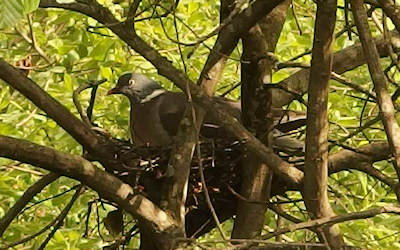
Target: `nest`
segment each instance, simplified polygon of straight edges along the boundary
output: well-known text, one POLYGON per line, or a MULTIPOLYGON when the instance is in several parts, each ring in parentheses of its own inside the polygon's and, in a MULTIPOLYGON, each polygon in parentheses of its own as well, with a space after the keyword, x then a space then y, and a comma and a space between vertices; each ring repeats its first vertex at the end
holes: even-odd
MULTIPOLYGON (((214 225, 204 194, 204 186, 201 180, 199 163, 201 162, 209 195, 213 205, 219 216, 222 221, 231 217, 236 211, 237 196, 236 192, 240 191, 241 169, 245 156, 244 143, 231 138, 219 138, 217 139, 205 139, 200 141, 201 158, 194 156, 191 163, 191 169, 188 184, 186 207, 186 231, 188 236, 195 234, 201 234, 212 228, 214 225), (203 227, 205 223, 209 223, 208 227, 203 227)), ((116 160, 122 168, 114 169, 111 171, 124 182, 129 184, 138 192, 142 194, 151 200, 156 204, 160 202, 163 184, 168 178, 168 164, 171 152, 171 148, 158 147, 146 147, 144 146, 136 147, 127 141, 119 141, 113 140, 117 149, 116 160)), ((272 194, 282 193, 286 190, 290 189, 284 181, 274 176, 272 187, 272 194)), ((286 152, 276 149, 277 152, 285 159, 289 161, 294 157, 286 152)))
MULTIPOLYGON (((208 189, 213 196, 222 192, 231 193, 227 187, 239 187, 241 161, 243 156, 242 151, 242 143, 236 140, 230 139, 205 139, 200 142, 201 158, 193 157, 191 164, 191 168, 188 186, 188 202, 187 207, 198 207, 198 201, 203 199, 197 196, 203 192, 203 185, 201 181, 199 163, 201 162, 208 189)), ((116 154, 116 159, 123 163, 124 170, 114 170, 114 174, 124 181, 131 185, 136 190, 142 193, 152 200, 157 202, 157 194, 161 193, 154 189, 160 187, 163 180, 168 177, 167 169, 170 156, 171 148, 151 147, 139 146, 141 147, 135 147, 128 142, 119 141, 121 151, 116 154)))

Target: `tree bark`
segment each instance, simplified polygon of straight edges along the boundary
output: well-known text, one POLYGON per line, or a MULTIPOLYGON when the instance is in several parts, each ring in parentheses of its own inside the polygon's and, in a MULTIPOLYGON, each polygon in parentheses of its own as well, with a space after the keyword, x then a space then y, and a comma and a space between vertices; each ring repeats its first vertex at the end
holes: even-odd
POLYGON ((396 6, 395 1, 383 0, 378 0, 378 1, 384 12, 391 20, 395 26, 396 29, 399 33, 400 31, 400 10, 398 6, 396 6))
MULTIPOLYGON (((328 112, 328 104, 329 82, 332 65, 332 53, 331 49, 336 18, 337 0, 317 1, 317 8, 310 74, 310 79, 308 91, 307 124, 306 133, 306 146, 305 165, 303 189, 303 194, 306 206, 311 218, 316 219, 334 216, 334 213, 330 205, 327 192, 328 180, 328 135, 329 131, 328 112)), ((326 241, 331 249, 341 249, 343 242, 337 226, 328 226, 322 228, 322 236, 321 241, 326 241)))
POLYGON ((0 135, 0 157, 4 157, 20 161, 78 180, 89 187, 98 192, 100 196, 116 203, 120 207, 138 218, 148 221, 154 225, 153 227, 161 236, 167 232, 173 232, 176 227, 176 222, 166 213, 160 209, 144 196, 140 194, 136 194, 131 186, 123 182, 116 177, 98 168, 91 163, 80 156, 63 153, 47 147, 42 146, 23 140, 0 135))
MULTIPOLYGON (((257 24, 249 30, 246 35, 242 37, 243 51, 241 59, 242 63, 241 70, 241 85, 242 119, 243 123, 247 129, 255 134, 257 138, 267 146, 272 142, 267 141, 272 130, 273 122, 271 110, 271 97, 270 92, 266 92, 265 95, 261 95, 259 90, 265 82, 271 82, 272 72, 272 63, 266 52, 273 52, 275 47, 285 20, 286 14, 290 1, 286 0, 278 6, 257 24), (262 27, 269 32, 263 32, 261 27, 262 27)), ((242 170, 241 195, 248 200, 268 201, 270 195, 271 175, 270 168, 258 157, 253 152, 249 152, 244 145, 244 158, 242 162, 242 170)), ((239 200, 234 226, 232 234, 232 238, 245 238, 249 239, 254 238, 260 235, 265 221, 266 205, 251 203, 245 200, 239 200)))
MULTIPOLYGON (((368 24, 366 11, 362 0, 350 0, 352 10, 362 46, 367 59, 368 67, 377 95, 378 103, 382 121, 391 150, 395 159, 394 164, 398 179, 400 176, 400 128, 396 120, 395 113, 395 108, 388 90, 386 78, 379 61, 379 55, 371 34, 368 24)), ((400 201, 400 195, 396 198, 400 201)), ((395 191, 397 195, 399 192, 395 191)))

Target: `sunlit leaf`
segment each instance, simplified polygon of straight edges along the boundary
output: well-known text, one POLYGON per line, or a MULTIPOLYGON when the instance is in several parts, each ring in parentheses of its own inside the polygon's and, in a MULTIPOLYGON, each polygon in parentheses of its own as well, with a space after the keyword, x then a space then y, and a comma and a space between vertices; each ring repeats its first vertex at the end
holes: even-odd
POLYGON ((22 0, 1 0, 0 3, 0 28, 3 28, 7 26, 13 26, 19 22, 19 21, 22 17, 24 13, 24 6, 22 0))
POLYGON ((29 13, 34 11, 38 8, 40 1, 41 0, 23 0, 24 10, 25 13, 29 13))

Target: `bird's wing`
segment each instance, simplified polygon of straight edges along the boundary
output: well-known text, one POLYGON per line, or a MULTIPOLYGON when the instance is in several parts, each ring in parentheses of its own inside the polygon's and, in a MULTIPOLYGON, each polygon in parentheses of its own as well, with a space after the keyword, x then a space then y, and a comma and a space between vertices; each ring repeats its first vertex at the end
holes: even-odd
MULTIPOLYGON (((207 138, 224 138, 232 136, 219 124, 219 123, 217 118, 213 116, 209 113, 207 113, 204 119, 203 125, 200 132, 202 136, 206 137, 207 138)), ((238 119, 239 121, 241 120, 241 116, 240 101, 239 102, 220 97, 213 97, 213 100, 219 105, 224 107, 226 112, 238 119)))
POLYGON ((186 105, 185 97, 183 93, 168 92, 162 95, 161 97, 159 109, 159 114, 160 122, 163 128, 168 134, 169 136, 173 136, 177 134, 180 122, 182 120, 186 105))
POLYGON ((182 118, 182 112, 181 114, 173 112, 160 112, 160 121, 163 128, 168 134, 170 136, 174 136, 177 134, 179 126, 179 123, 182 118))
MULTIPOLYGON (((160 103, 159 112, 160 122, 165 131, 171 136, 173 136, 177 134, 180 122, 183 117, 184 112, 187 104, 186 98, 184 94, 180 92, 167 92, 160 97, 160 103)), ((201 131, 201 135, 209 138, 222 137, 226 137, 227 135, 226 131, 219 125, 216 119, 208 114, 206 114, 203 125, 201 131)), ((223 98, 217 97, 212 98, 221 105, 224 106, 229 113, 240 120, 240 102, 236 102, 223 98)))

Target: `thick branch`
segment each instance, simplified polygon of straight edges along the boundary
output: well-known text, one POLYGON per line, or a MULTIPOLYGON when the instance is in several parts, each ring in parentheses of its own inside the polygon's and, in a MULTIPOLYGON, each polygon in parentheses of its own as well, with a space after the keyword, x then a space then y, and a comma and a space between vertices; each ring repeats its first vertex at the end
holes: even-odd
POLYGON ((59 174, 67 176, 80 181, 84 184, 96 191, 99 195, 116 203, 122 208, 132 214, 155 224, 158 230, 162 232, 175 226, 175 223, 168 214, 158 208, 149 200, 143 196, 134 193, 133 189, 129 185, 124 183, 119 179, 108 173, 99 169, 86 160, 78 156, 66 154, 47 147, 42 146, 23 140, 0 135, 0 157, 5 157, 40 167, 59 174))
MULTIPOLYGON (((237 16, 226 26, 219 33, 217 40, 212 49, 207 60, 200 76, 199 82, 203 85, 208 81, 212 81, 212 84, 208 83, 206 85, 205 91, 209 96, 212 92, 216 82, 219 80, 221 64, 224 65, 227 58, 236 46, 241 36, 245 36, 248 30, 252 27, 263 17, 269 13, 284 0, 272 0, 268 1, 258 0, 253 2, 250 6, 243 11, 237 16)), ((231 1, 222 1, 223 4, 235 4, 231 1)), ((230 8, 227 5, 226 8, 230 8)))
MULTIPOLYGON (((336 0, 317 1, 317 8, 310 74, 310 81, 308 91, 307 123, 306 134, 306 144, 305 167, 303 189, 305 204, 310 215, 313 219, 328 217, 335 215, 330 205, 327 193, 328 179, 328 135, 329 131, 328 114, 328 104, 329 82, 331 74, 332 60, 332 48, 333 35, 336 19, 336 0)), ((323 230, 324 238, 320 239, 322 241, 326 240, 331 249, 340 249, 343 244, 339 231, 337 227, 325 227, 323 230)))
MULTIPOLYGON (((279 83, 279 85, 284 89, 273 88, 272 90, 273 106, 278 107, 285 105, 291 102, 295 97, 283 89, 289 90, 300 95, 302 95, 306 93, 308 87, 309 77, 309 69, 304 69, 298 71, 279 83)), ((340 74, 353 69, 366 63, 366 61, 361 44, 355 44, 333 54, 333 60, 332 69, 335 73, 340 74)), ((384 57, 388 56, 387 43, 384 38, 375 39, 378 52, 380 57, 384 57)), ((392 32, 391 37, 394 49, 398 52, 400 45, 400 41, 398 33, 392 32)))
POLYGON ((371 77, 374 84, 382 120, 388 140, 391 150, 395 158, 395 167, 398 177, 400 177, 400 128, 396 120, 394 106, 390 95, 387 88, 386 78, 379 61, 379 56, 368 25, 367 18, 367 14, 362 1, 360 0, 350 0, 355 21, 360 38, 366 57, 371 77))
POLYGON ((361 219, 365 219, 370 218, 383 213, 389 213, 400 214, 400 207, 396 206, 386 206, 382 207, 359 212, 349 213, 332 217, 323 218, 295 224, 288 226, 288 227, 276 230, 275 232, 269 233, 263 236, 263 239, 269 239, 278 235, 286 233, 295 231, 301 229, 308 229, 317 227, 325 225, 331 225, 348 221, 361 219))
MULTIPOLYGON (((185 207, 187 183, 188 179, 190 166, 195 146, 198 141, 198 129, 197 129, 202 122, 205 114, 202 110, 193 106, 191 94, 189 87, 184 89, 188 97, 189 103, 183 119, 180 125, 179 131, 177 135, 177 140, 171 153, 170 164, 174 169, 174 174, 165 181, 163 188, 163 197, 161 203, 161 208, 167 208, 181 224, 181 228, 184 229, 185 207)), ((220 66, 212 68, 212 73, 215 77, 212 79, 208 79, 202 83, 202 87, 209 96, 213 96, 214 87, 225 65, 226 57, 217 64, 220 66)), ((224 9, 227 1, 222 1, 221 6, 221 13, 225 12, 224 9)), ((200 150, 200 145, 197 145, 197 150, 200 150)), ((222 13, 221 15, 221 21, 224 20, 222 13)), ((216 222, 217 226, 220 223, 216 222)), ((228 1, 232 4, 234 2, 228 1)))
POLYGON ((96 151, 106 155, 110 155, 110 153, 103 149, 100 145, 101 143, 95 133, 81 121, 67 110, 66 107, 61 104, 38 86, 35 82, 26 77, 18 70, 0 58, 0 78, 22 94, 31 101, 39 108, 46 112, 50 118, 52 118, 59 125, 63 128, 77 141, 86 149, 92 152, 96 151))
MULTIPOLYGON (((180 223, 181 230, 184 231, 185 227, 185 218, 186 210, 185 206, 187 194, 188 180, 190 171, 190 167, 196 142, 198 139, 198 127, 194 122, 192 109, 192 105, 188 105, 183 119, 180 125, 175 144, 171 152, 168 167, 172 171, 163 183, 162 194, 162 199, 160 204, 161 208, 169 211, 174 217, 174 219, 180 223)), ((182 236, 184 236, 185 232, 182 232, 182 236)))
MULTIPOLYGON (((255 133, 256 137, 266 145, 270 146, 272 142, 268 139, 273 127, 273 122, 271 108, 271 101, 270 91, 260 96, 259 89, 263 86, 265 79, 269 82, 272 76, 272 63, 270 57, 266 56, 268 51, 274 51, 286 17, 286 14, 290 1, 283 1, 280 5, 275 8, 264 18, 263 18, 245 34, 241 36, 243 48, 241 59, 241 93, 242 121, 248 130, 255 133)), ((272 178, 272 172, 268 166, 253 153, 248 153, 243 156, 241 173, 241 185, 240 192, 246 199, 251 200, 268 201, 270 196, 270 190, 272 178)), ((260 235, 265 221, 265 216, 266 206, 262 204, 249 203, 247 200, 239 200, 234 226, 232 234, 232 238, 245 238, 250 239, 260 235), (254 223, 248 223, 250 219, 254 223)))
POLYGON ((397 31, 400 32, 400 11, 393 1, 385 0, 378 0, 378 1, 384 12, 391 20, 395 26, 397 31))
MULTIPOLYGON (((267 46, 265 38, 258 24, 250 29, 246 36, 242 38, 243 47, 242 60, 250 63, 242 63, 241 68, 241 80, 242 86, 241 90, 242 114, 242 120, 247 129, 252 132, 267 146, 269 142, 267 141, 268 135, 272 129, 273 123, 271 115, 271 100, 270 96, 257 96, 257 91, 263 83, 263 79, 271 76, 271 64, 267 59, 259 60, 267 50, 267 46)), ((241 189, 240 193, 247 199, 265 201, 269 199, 268 187, 270 181, 269 177, 272 173, 266 164, 256 156, 253 152, 245 154, 242 160, 241 179, 241 189)), ((239 199, 238 203, 237 214, 232 234, 232 238, 254 238, 260 235, 264 224, 266 207, 259 204, 251 204, 239 199), (253 220, 253 223, 248 223, 249 220, 253 220)))
POLYGON ((340 171, 354 169, 361 171, 367 174, 376 178, 394 189, 396 184, 396 183, 393 179, 386 176, 381 172, 373 167, 372 164, 375 162, 385 160, 391 157, 390 149, 388 143, 373 143, 357 148, 357 152, 348 150, 342 150, 329 156, 329 173, 332 174, 340 171))

